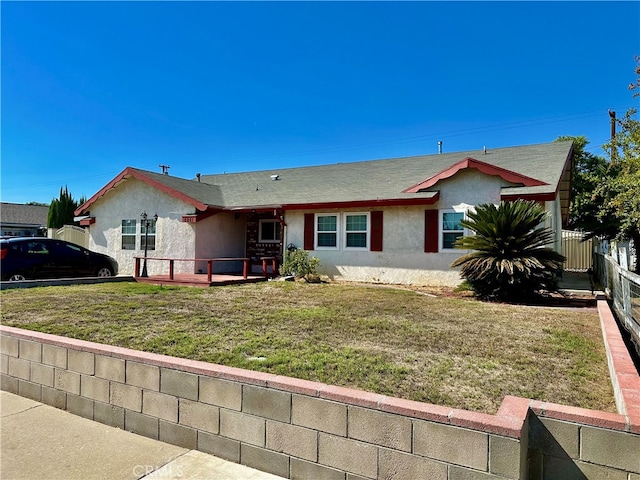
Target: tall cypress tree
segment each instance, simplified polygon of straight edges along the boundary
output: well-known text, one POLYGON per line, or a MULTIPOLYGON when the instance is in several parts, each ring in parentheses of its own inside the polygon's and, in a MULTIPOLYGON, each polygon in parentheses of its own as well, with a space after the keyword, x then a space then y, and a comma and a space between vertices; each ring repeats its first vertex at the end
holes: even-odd
POLYGON ((65 225, 74 225, 74 211, 82 204, 84 199, 79 201, 75 201, 69 192, 67 186, 60 188, 59 199, 53 199, 49 208, 47 224, 48 228, 60 228, 65 225))

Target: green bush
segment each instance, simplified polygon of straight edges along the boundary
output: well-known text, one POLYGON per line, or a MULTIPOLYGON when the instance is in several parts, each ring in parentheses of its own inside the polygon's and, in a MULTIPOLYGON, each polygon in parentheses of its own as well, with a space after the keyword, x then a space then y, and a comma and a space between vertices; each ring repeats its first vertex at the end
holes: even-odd
POLYGON ((279 269, 280 274, 284 276, 288 275, 292 275, 299 278, 317 274, 317 270, 320 265, 319 259, 315 257, 310 257, 307 251, 300 249, 294 249, 296 250, 287 251, 285 254, 283 263, 279 269))
POLYGON ((455 247, 474 251, 459 258, 451 266, 461 266, 461 275, 479 297, 490 300, 511 301, 529 300, 542 293, 557 290, 557 273, 561 268, 565 257, 546 246, 553 242, 554 234, 549 228, 539 228, 547 215, 543 208, 534 201, 517 200, 513 202, 502 202, 498 208, 492 204, 479 205, 474 212, 468 212, 468 219, 461 221, 463 226, 474 231, 475 235, 462 237, 456 241, 455 247))

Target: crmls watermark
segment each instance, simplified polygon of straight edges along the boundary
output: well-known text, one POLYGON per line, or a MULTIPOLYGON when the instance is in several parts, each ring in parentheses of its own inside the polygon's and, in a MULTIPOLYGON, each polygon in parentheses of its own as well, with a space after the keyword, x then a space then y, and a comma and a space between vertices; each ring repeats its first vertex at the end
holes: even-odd
POLYGON ((160 469, 162 470, 158 473, 162 474, 160 478, 174 479, 179 478, 184 476, 183 466, 170 463, 164 466, 150 465, 138 465, 134 466, 132 471, 134 476, 137 478, 141 478, 146 476, 160 469))

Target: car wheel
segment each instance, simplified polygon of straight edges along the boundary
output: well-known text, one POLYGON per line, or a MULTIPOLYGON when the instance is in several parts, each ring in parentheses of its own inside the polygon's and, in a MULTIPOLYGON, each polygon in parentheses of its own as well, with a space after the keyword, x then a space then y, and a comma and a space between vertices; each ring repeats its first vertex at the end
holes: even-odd
POLYGON ((111 269, 107 267, 101 267, 97 272, 97 276, 100 277, 109 277, 113 276, 113 273, 111 269))
POLYGON ((8 277, 8 281, 23 281, 28 279, 21 273, 14 273, 8 277))

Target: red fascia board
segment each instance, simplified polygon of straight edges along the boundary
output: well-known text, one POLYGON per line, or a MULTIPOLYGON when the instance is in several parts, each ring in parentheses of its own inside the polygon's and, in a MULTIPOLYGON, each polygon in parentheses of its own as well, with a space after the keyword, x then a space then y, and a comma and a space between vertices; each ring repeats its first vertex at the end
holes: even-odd
POLYGON ((425 205, 431 205, 436 203, 439 199, 439 192, 433 192, 436 194, 432 197, 411 198, 399 199, 367 200, 359 201, 329 202, 321 202, 301 204, 291 204, 283 205, 283 210, 309 210, 326 209, 349 208, 381 207, 390 206, 402 206, 425 205))
POLYGON ((467 157, 462 160, 433 176, 403 191, 403 193, 417 193, 427 188, 431 187, 440 181, 448 178, 454 175, 461 170, 470 168, 474 168, 487 175, 495 176, 499 176, 505 180, 514 183, 522 184, 525 186, 536 186, 547 185, 545 182, 493 165, 480 161, 470 157, 467 157))
POLYGON ((95 223, 96 220, 95 217, 90 217, 79 221, 80 226, 89 226, 95 223))
POLYGON ((506 201, 514 201, 519 199, 539 201, 553 201, 556 197, 556 193, 540 193, 536 194, 501 194, 501 200, 506 201))
POLYGON ((207 210, 209 206, 185 194, 159 182, 147 176, 142 172, 130 167, 128 167, 119 174, 99 191, 95 194, 74 212, 75 215, 79 215, 86 210, 101 197, 105 195, 110 190, 116 187, 118 183, 131 177, 139 180, 154 188, 192 205, 199 210, 207 210))

